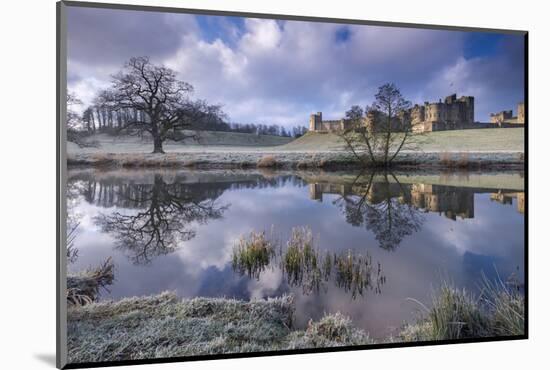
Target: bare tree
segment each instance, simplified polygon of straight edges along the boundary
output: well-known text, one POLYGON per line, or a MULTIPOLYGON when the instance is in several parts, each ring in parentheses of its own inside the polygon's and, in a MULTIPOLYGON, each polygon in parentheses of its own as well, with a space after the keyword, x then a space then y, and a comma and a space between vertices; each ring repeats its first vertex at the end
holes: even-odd
POLYGON ((378 88, 374 103, 363 112, 359 106, 354 106, 345 114, 349 125, 338 135, 344 140, 347 149, 362 163, 366 165, 389 167, 400 151, 406 148, 416 148, 416 135, 410 115, 411 103, 404 98, 398 88, 393 84, 386 84, 378 88))
POLYGON ((145 131, 152 136, 154 145, 153 153, 164 153, 163 143, 166 139, 181 140, 188 138, 197 138, 196 134, 184 134, 182 130, 191 128, 195 120, 205 115, 220 114, 219 110, 214 109, 206 110, 204 101, 193 102, 189 97, 194 88, 188 83, 178 80, 175 71, 166 67, 152 64, 148 57, 134 57, 127 62, 122 71, 112 77, 112 87, 100 94, 100 100, 113 111, 132 111, 136 113, 119 129, 141 134, 145 131))

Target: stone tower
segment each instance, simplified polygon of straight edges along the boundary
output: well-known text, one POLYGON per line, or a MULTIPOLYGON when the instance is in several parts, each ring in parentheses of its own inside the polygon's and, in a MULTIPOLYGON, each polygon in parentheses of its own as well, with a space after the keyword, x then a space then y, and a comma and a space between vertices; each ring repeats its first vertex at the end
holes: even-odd
POLYGON ((322 125, 322 112, 317 112, 316 114, 312 114, 310 115, 310 119, 309 130, 312 131, 320 130, 322 125))

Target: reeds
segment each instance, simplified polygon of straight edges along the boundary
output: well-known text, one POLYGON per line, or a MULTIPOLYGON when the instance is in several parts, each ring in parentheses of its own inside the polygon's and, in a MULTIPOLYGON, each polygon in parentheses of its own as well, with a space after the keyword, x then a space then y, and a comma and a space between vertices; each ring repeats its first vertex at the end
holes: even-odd
POLYGON ((76 275, 67 275, 67 303, 71 305, 87 305, 97 300, 101 288, 107 289, 106 287, 114 282, 114 264, 110 256, 102 265, 94 269, 89 269, 76 275))
POLYGON ((247 235, 241 236, 233 250, 232 259, 232 265, 233 269, 241 274, 246 274, 250 277, 259 279, 260 275, 269 264, 275 252, 275 246, 272 238, 268 238, 265 232, 258 232, 252 231, 247 235))
POLYGON ((481 292, 477 297, 463 289, 459 289, 448 283, 443 283, 438 292, 433 295, 432 302, 429 308, 414 299, 423 308, 424 313, 414 324, 405 326, 399 337, 406 341, 449 340, 457 339, 520 335, 524 335, 524 298, 518 289, 511 288, 499 278, 494 281, 489 281, 484 275, 481 292))

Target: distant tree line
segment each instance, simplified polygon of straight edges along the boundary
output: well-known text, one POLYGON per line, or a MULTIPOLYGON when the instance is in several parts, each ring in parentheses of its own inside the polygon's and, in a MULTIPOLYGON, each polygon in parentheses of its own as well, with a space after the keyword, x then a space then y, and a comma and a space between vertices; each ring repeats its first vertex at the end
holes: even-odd
POLYGON ((263 124, 259 124, 249 123, 245 124, 239 123, 227 123, 227 128, 219 131, 231 131, 235 132, 248 133, 260 135, 270 135, 286 137, 299 137, 306 133, 308 129, 304 126, 297 125, 290 128, 286 128, 282 126, 274 124, 269 125, 263 124))
MULTIPOLYGON (((235 132, 262 135, 269 135, 298 138, 307 132, 307 127, 298 125, 289 128, 279 125, 273 124, 269 125, 265 124, 246 123, 226 122, 227 117, 223 113, 220 105, 210 105, 205 101, 197 101, 197 111, 201 112, 191 124, 189 129, 197 130, 212 131, 235 132)), ((141 110, 133 108, 115 109, 107 104, 101 102, 101 99, 97 99, 94 103, 86 108, 82 113, 81 124, 83 130, 93 133, 100 132, 111 133, 123 128, 130 122, 138 120, 145 121, 148 119, 146 114, 141 110)), ((74 112, 71 112, 74 121, 74 112)))

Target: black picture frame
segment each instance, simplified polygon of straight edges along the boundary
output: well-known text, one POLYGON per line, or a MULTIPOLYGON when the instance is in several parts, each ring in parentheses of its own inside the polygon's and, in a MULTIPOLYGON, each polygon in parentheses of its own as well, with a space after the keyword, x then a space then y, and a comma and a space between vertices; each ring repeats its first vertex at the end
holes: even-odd
POLYGON ((56 366, 61 369, 85 368, 196 361, 303 354, 411 347, 520 340, 529 339, 529 251, 529 184, 529 148, 528 144, 529 130, 529 95, 528 83, 529 33, 525 30, 499 29, 411 23, 389 22, 368 20, 315 17, 300 15, 271 14, 235 11, 227 11, 170 7, 71 1, 59 1, 56 5, 56 34, 57 38, 56 63, 56 119, 57 123, 56 160, 56 238, 57 242, 56 253, 56 321, 57 325, 56 342, 56 366), (154 358, 150 359, 94 362, 73 364, 67 363, 67 331, 66 318, 67 310, 66 295, 66 237, 66 206, 65 191, 67 183, 66 126, 65 122, 67 82, 67 18, 66 11, 68 7, 76 7, 93 8, 202 15, 236 16, 268 19, 364 25, 395 27, 421 29, 481 32, 520 35, 524 36, 524 94, 525 116, 524 153, 525 208, 524 229, 525 240, 524 255, 525 335, 465 339, 428 341, 409 343, 385 343, 365 345, 262 352, 238 353, 184 357, 154 358))

